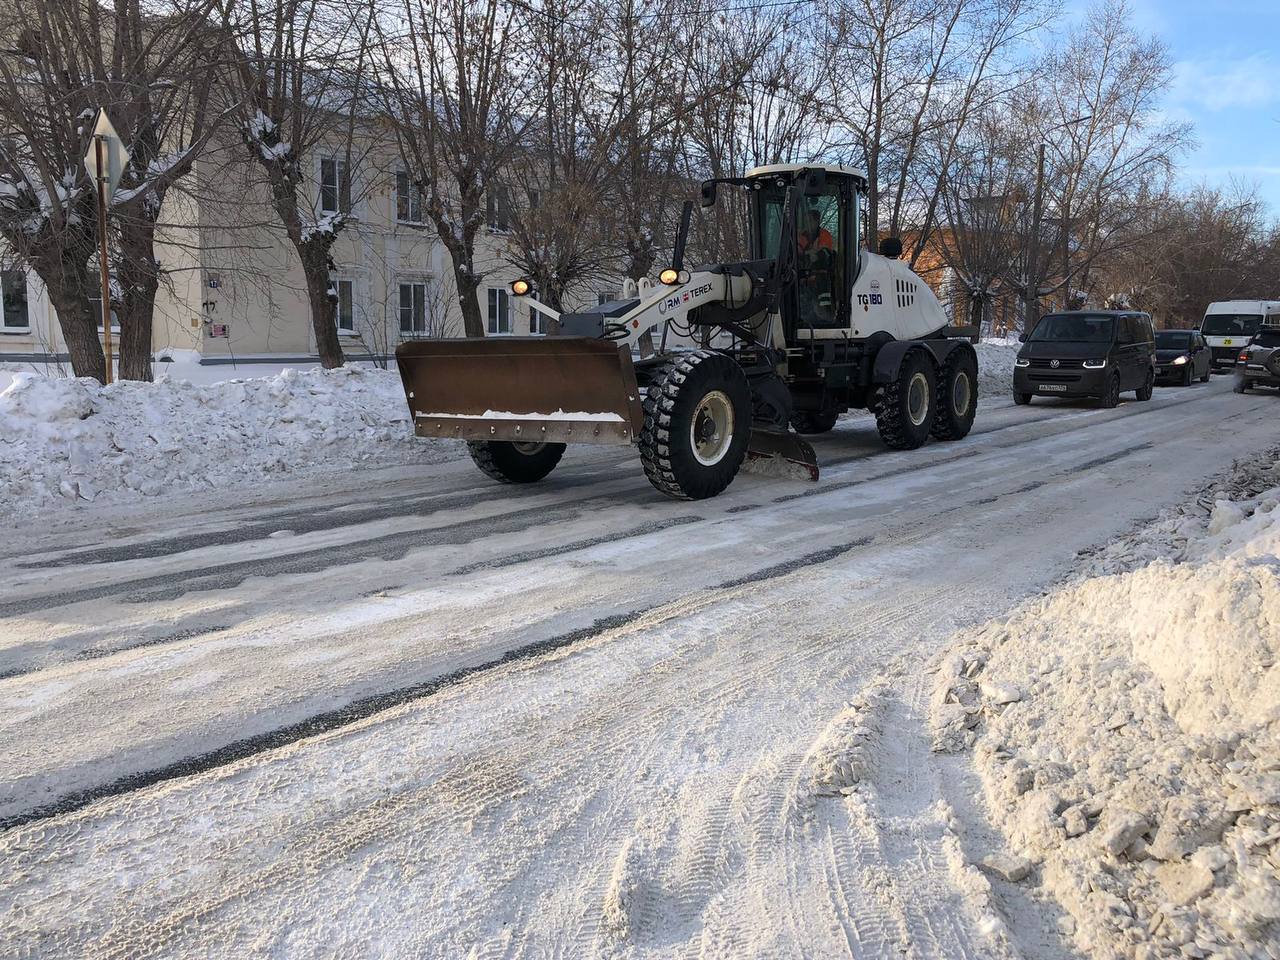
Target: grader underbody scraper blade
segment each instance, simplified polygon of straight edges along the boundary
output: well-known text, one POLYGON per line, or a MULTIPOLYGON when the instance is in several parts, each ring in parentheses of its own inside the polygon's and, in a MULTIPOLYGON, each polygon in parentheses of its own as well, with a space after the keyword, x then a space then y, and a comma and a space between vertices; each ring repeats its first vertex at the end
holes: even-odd
POLYGON ((503 338, 406 341, 397 347, 396 357, 417 436, 541 443, 631 444, 643 427, 643 409, 629 350, 606 340, 573 337, 533 338, 503 338))
POLYGON ((752 430, 743 467, 749 472, 761 476, 817 481, 819 477, 818 461, 811 445, 796 433, 756 428, 752 430))

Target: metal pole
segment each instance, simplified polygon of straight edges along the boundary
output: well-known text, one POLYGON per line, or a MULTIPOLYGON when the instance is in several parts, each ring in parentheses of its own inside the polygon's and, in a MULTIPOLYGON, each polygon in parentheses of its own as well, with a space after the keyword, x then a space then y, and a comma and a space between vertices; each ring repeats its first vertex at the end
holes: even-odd
POLYGON ((1031 235, 1029 241, 1026 270, 1027 276, 1027 286, 1025 297, 1024 333, 1030 334, 1038 317, 1039 277, 1037 273, 1039 256, 1039 243, 1041 226, 1043 198, 1043 185, 1046 145, 1041 141, 1038 150, 1038 154, 1031 235))
POLYGON ((105 383, 110 384, 113 380, 113 352, 111 326, 109 267, 108 260, 107 215, 106 188, 107 184, 104 137, 95 137, 95 155, 97 170, 98 223, 100 243, 101 308, 106 364, 105 383))

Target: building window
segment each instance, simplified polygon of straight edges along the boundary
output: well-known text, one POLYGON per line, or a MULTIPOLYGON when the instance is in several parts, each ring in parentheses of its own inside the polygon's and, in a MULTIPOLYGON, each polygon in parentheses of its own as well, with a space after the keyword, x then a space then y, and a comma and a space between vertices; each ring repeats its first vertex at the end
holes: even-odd
POLYGON ((509 196, 507 188, 501 185, 494 185, 487 191, 487 220, 489 228, 500 231, 506 231, 509 227, 510 213, 509 196))
POLYGON ((419 186, 411 181, 409 174, 405 171, 398 171, 396 175, 396 204, 397 218, 398 222, 418 224, 424 222, 421 190, 419 186))
POLYGON ((597 305, 603 305, 613 301, 617 297, 613 291, 597 291, 597 305))
POLYGON ((0 273, 0 288, 2 288, 2 305, 0 305, 0 331, 15 332, 28 332, 30 328, 25 271, 19 270, 5 270, 0 273))
POLYGON ((512 334, 512 316, 510 296, 505 288, 492 288, 488 289, 488 334, 493 335, 512 334))
POLYGON ((547 334, 547 325, 548 319, 546 315, 530 307, 528 316, 529 322, 529 330, 530 334, 543 335, 547 334))
POLYGON ((335 316, 338 333, 354 335, 355 331, 354 300, 355 285, 353 280, 347 279, 340 279, 335 282, 336 298, 335 316))
POLYGON ((400 330, 402 334, 410 336, 426 334, 426 284, 422 282, 401 282, 399 286, 399 306, 400 330))
POLYGON ((327 157, 320 160, 320 205, 322 213, 342 213, 346 214, 351 212, 351 182, 350 167, 348 161, 342 158, 327 157))

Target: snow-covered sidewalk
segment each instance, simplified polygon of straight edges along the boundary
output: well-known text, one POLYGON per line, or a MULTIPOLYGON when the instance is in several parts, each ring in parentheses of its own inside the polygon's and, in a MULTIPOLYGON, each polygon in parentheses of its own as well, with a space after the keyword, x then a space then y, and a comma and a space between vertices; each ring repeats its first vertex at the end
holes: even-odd
POLYGON ((1063 906, 1063 932, 1091 957, 1159 957, 1272 958, 1280 956, 1280 619, 1280 470, 1275 452, 1238 466, 1229 479, 1147 529, 1121 539, 1089 558, 1079 576, 1055 591, 974 632, 941 662, 930 711, 937 750, 972 748, 992 817, 1006 837, 1009 852, 989 866, 1016 878, 1027 871, 1063 906))
POLYGON ((176 379, 150 383, 124 381, 105 387, 89 379, 66 379, 19 373, 0 394, 0 515, 12 517, 35 512, 53 503, 116 500, 206 490, 325 470, 342 470, 361 463, 385 464, 442 461, 464 454, 461 444, 414 439, 399 376, 390 371, 349 366, 339 370, 286 370, 276 376, 199 385, 176 379))

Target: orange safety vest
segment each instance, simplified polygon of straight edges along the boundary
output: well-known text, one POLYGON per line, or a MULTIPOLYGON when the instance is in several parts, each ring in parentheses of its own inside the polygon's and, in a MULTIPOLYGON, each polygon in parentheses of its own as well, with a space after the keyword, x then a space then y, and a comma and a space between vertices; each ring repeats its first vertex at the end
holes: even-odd
MULTIPOLYGON (((833 249, 833 240, 830 232, 824 228, 820 228, 816 241, 817 248, 822 249, 833 249)), ((807 251, 810 245, 811 241, 807 232, 801 230, 798 243, 801 252, 807 251)))

